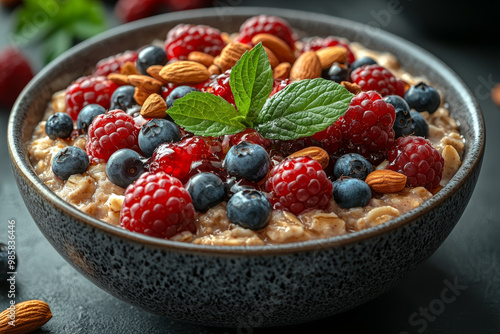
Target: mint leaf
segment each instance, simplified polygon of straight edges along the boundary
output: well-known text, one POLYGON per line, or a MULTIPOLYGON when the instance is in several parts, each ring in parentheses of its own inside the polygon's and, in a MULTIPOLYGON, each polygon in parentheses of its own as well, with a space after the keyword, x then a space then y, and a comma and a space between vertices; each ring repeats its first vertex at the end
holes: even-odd
POLYGON ((241 116, 234 106, 222 98, 209 93, 196 92, 192 92, 181 98, 176 100, 173 106, 167 110, 167 114, 171 116, 178 125, 188 131, 200 136, 217 136, 234 134, 242 131, 248 127, 241 122, 241 116))
POLYGON ((252 50, 245 52, 232 69, 230 76, 230 85, 237 108, 246 119, 249 124, 252 125, 259 112, 269 96, 273 87, 273 73, 266 53, 261 43, 258 43, 252 50))
POLYGON ((348 91, 341 85, 332 81, 319 78, 313 79, 302 80, 292 83, 269 99, 264 105, 255 122, 254 128, 265 138, 274 139, 290 140, 313 135, 316 133, 325 129, 343 115, 347 109, 351 100, 354 95, 348 91))

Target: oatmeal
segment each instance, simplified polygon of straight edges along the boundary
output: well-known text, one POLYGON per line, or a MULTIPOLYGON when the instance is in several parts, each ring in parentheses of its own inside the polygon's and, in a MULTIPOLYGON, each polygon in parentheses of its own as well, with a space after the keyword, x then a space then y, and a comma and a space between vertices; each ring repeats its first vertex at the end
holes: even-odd
MULTIPOLYGON (((331 86, 339 76, 348 81, 347 69, 354 60, 370 57, 369 63, 351 71, 351 83, 341 90, 347 100, 345 115, 322 132, 293 140, 275 135, 263 136, 269 127, 265 124, 255 126, 264 133, 249 129, 220 135, 193 135, 182 123, 186 117, 180 114, 185 98, 200 90, 225 100, 224 108, 242 107, 234 98, 228 83, 231 78, 228 71, 245 52, 258 48, 226 39, 216 40, 212 48, 198 49, 196 55, 182 57, 174 53, 184 51, 171 48, 170 33, 165 45, 168 58, 189 59, 165 64, 166 59, 156 59, 143 69, 135 69, 135 75, 128 72, 141 53, 127 52, 130 61, 121 73, 104 73, 98 68, 99 76, 81 78, 66 90, 54 94, 42 122, 36 127, 28 148, 29 158, 35 173, 55 194, 83 212, 104 222, 154 236, 198 244, 248 246, 297 242, 352 233, 385 223, 416 208, 447 184, 460 167, 464 141, 446 103, 446 96, 441 96, 435 110, 418 110, 418 115, 411 116, 389 100, 382 100, 383 95, 401 95, 410 89, 418 89, 426 79, 406 72, 393 55, 369 50, 358 44, 336 39, 334 45, 323 45, 328 38, 297 43, 302 50, 294 50, 292 34, 279 42, 283 49, 265 49, 272 68, 290 59, 294 83, 323 76, 328 80, 313 81, 318 90, 331 86), (404 175, 401 192, 376 193, 363 180, 374 170, 391 170, 404 175), (85 118, 75 93, 101 84, 106 93, 104 98, 90 97, 85 105, 102 105, 103 111, 85 118), (75 163, 72 154, 85 151, 88 159, 82 173, 75 173, 66 178, 54 173, 53 166, 58 163, 65 170, 64 153, 75 163), (68 112, 78 130, 66 136, 48 136, 46 127, 59 134, 62 121, 51 116, 68 112), (365 118, 358 119, 354 108, 356 99, 367 99, 386 115, 363 111, 365 118), (375 71, 385 71, 387 78, 383 91, 374 92, 369 86, 375 71), (345 153, 352 163, 360 163, 362 168, 347 175, 338 162, 345 153), (305 147, 311 147, 316 155, 287 157, 305 147), (313 64, 297 69, 302 51, 313 64), (369 122, 371 127, 357 137, 352 133, 369 122), (174 122, 165 120, 165 110, 172 117, 174 122), (427 140, 418 135, 418 131, 426 131, 427 140), (78 152, 67 151, 68 146, 78 148, 78 152), (120 166, 133 160, 135 165, 120 166), (250 152, 246 159, 241 151, 250 152), (326 51, 316 55, 317 49, 326 51)), ((292 81, 281 71, 275 75, 271 97, 277 100, 285 96, 292 81)), ((266 46, 269 36, 245 36, 250 41, 257 40, 266 46)), ((215 125, 206 120, 200 131, 215 125)), ((240 42, 243 37, 235 34, 234 38, 240 42)), ((434 89, 424 84, 423 91, 434 89)))

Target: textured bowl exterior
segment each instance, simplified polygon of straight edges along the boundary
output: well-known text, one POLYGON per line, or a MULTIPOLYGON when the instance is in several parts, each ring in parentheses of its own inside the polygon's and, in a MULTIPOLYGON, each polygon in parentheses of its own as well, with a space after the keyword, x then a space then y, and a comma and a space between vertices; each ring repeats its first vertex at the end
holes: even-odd
POLYGON ((173 318, 202 324, 245 328, 290 324, 314 320, 348 310, 378 296, 392 287, 435 251, 449 234, 461 216, 471 196, 479 174, 484 148, 484 122, 479 108, 465 85, 446 65, 419 48, 395 36, 360 24, 329 16, 279 9, 234 8, 223 16, 217 15, 217 8, 163 15, 117 28, 73 48, 47 67, 30 83, 16 103, 9 122, 8 139, 13 171, 21 194, 27 207, 43 234, 62 256, 81 273, 104 290, 123 300, 152 312, 173 318), (35 126, 41 119, 51 95, 88 71, 99 59, 129 49, 137 48, 156 38, 163 39, 169 29, 179 23, 207 24, 229 32, 237 31, 245 18, 263 13, 280 16, 288 20, 292 26, 307 35, 336 35, 360 42, 371 48, 394 53, 410 73, 422 73, 443 92, 466 140, 464 160, 460 170, 442 191, 415 210, 385 224, 354 234, 294 244, 251 248, 195 245, 161 240, 137 234, 111 226, 85 215, 58 198, 36 177, 29 164, 26 147, 35 126))

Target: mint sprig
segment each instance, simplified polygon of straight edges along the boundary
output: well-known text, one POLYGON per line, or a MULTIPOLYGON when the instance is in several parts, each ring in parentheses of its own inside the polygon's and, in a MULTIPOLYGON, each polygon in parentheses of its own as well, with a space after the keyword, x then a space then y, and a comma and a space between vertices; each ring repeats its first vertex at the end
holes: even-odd
POLYGON ((234 134, 242 131, 247 128, 255 128, 264 138, 290 140, 302 137, 310 136, 325 129, 345 113, 353 96, 345 87, 337 83, 320 78, 303 80, 292 83, 276 94, 269 98, 273 85, 272 72, 266 52, 260 43, 250 51, 246 52, 231 70, 230 85, 235 100, 236 108, 221 97, 208 93, 192 92, 177 100, 167 112, 179 126, 197 135, 206 136, 217 136, 234 134))

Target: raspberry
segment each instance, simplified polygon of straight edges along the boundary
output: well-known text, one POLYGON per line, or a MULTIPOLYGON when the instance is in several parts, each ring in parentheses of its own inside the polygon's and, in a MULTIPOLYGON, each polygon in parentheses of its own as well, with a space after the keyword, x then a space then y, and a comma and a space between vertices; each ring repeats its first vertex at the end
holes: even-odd
POLYGON ((66 105, 66 112, 71 116, 73 120, 77 120, 78 114, 83 107, 89 104, 98 104, 107 109, 110 107, 110 102, 112 94, 118 87, 118 85, 103 76, 86 76, 78 79, 71 85, 67 88, 65 97, 66 105))
POLYGON ((273 205, 274 209, 289 211, 295 214, 300 214, 308 210, 315 209, 326 209, 332 197, 332 184, 328 179, 326 174, 319 163, 309 157, 297 157, 299 158, 288 159, 273 168, 268 179, 266 186, 272 197, 271 201, 273 205))
POLYGON ((231 70, 227 70, 226 72, 214 77, 202 90, 213 94, 217 96, 220 96, 230 103, 235 105, 234 97, 229 83, 231 70))
POLYGON ((266 149, 270 149, 272 145, 270 140, 264 138, 256 131, 252 129, 247 129, 235 135, 225 135, 222 142, 222 149, 224 153, 227 153, 231 147, 236 145, 244 141, 259 145, 266 149))
POLYGON ((280 18, 273 16, 261 15, 250 18, 243 23, 240 28, 240 32, 236 40, 236 41, 247 44, 251 43, 253 36, 262 33, 271 34, 281 39, 288 44, 291 49, 294 50, 296 38, 287 22, 280 18))
POLYGON ((176 59, 186 59, 189 54, 193 51, 200 51, 215 56, 219 55, 225 44, 221 36, 221 32, 217 29, 208 26, 202 25, 179 24, 168 32, 165 44, 165 48, 169 60, 176 59))
POLYGON ((421 137, 411 136, 406 137, 401 137, 397 139, 394 146, 388 153, 389 164, 387 169, 399 172, 407 176, 407 186, 414 187, 419 186, 423 186, 429 190, 435 189, 441 181, 444 163, 443 157, 432 145, 428 140, 421 137))
POLYGON ((283 89, 291 83, 293 82, 289 79, 275 79, 273 85, 273 89, 271 92, 269 98, 283 89))
POLYGON ((116 3, 114 12, 117 17, 126 22, 130 22, 148 17, 154 15, 156 11, 161 5, 162 1, 156 0, 120 0, 116 3))
POLYGON ((121 226, 131 231, 145 234, 151 236, 162 238, 170 238, 179 233, 187 230, 195 234, 196 228, 193 221, 195 212, 191 197, 180 181, 174 177, 162 172, 155 173, 144 172, 135 183, 128 186, 125 192, 125 197, 120 214, 121 226))
POLYGON ((33 73, 27 60, 20 50, 11 47, 3 50, 0 54, 0 105, 8 107, 12 106, 22 90, 33 77, 33 73))
POLYGON ((97 76, 106 76, 111 73, 119 73, 123 65, 128 62, 134 62, 137 60, 138 52, 130 50, 123 53, 117 54, 103 59, 98 62, 95 69, 93 74, 97 76))
POLYGON ((348 44, 333 36, 330 36, 325 38, 316 37, 310 38, 304 41, 302 46, 301 53, 309 51, 316 51, 328 47, 339 46, 343 47, 349 51, 348 62, 353 63, 356 59, 348 44))
POLYGON ((405 91, 405 83, 394 76, 390 71, 383 67, 378 65, 365 65, 354 70, 351 74, 351 81, 359 85, 362 89, 364 91, 374 90, 383 96, 392 95, 396 95, 404 97, 405 91))
POLYGON ((393 146, 395 134, 393 128, 395 117, 395 108, 390 104, 385 102, 378 93, 372 91, 360 93, 352 99, 346 112, 340 120, 340 127, 343 139, 343 148, 348 152, 360 154, 374 164, 381 162, 386 156, 387 150, 393 146))
POLYGON ((342 144, 342 134, 339 120, 330 125, 324 130, 313 135, 312 138, 316 140, 321 143, 322 147, 331 155, 335 154, 341 148, 342 144))
POLYGON ((190 173, 191 167, 192 164, 198 161, 205 160, 215 160, 214 155, 210 152, 209 147, 202 137, 194 136, 195 137, 185 138, 179 142, 162 144, 154 151, 149 164, 149 172, 157 172, 162 171, 179 179, 185 183, 190 173))
POLYGON ((133 118, 121 110, 112 110, 104 114, 98 115, 91 124, 88 129, 88 140, 86 146, 86 151, 90 159, 97 162, 102 160, 107 161, 111 155, 116 151, 123 148, 128 148, 141 153, 138 143, 139 127, 136 126, 133 118))

